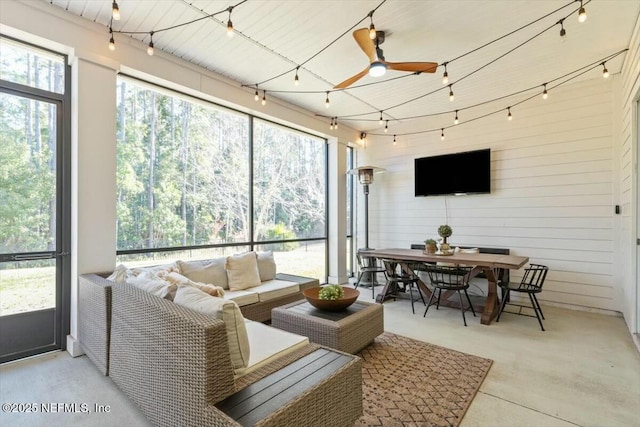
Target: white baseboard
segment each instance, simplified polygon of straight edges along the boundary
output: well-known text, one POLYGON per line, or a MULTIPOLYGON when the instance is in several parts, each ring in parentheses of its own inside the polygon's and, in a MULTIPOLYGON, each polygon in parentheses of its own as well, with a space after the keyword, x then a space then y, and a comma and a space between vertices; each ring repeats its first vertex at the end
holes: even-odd
POLYGON ((67 342, 66 349, 69 354, 73 357, 78 357, 84 355, 84 353, 81 348, 79 342, 71 335, 67 335, 67 342))
POLYGON ((338 285, 348 284, 349 280, 348 276, 346 275, 342 275, 344 276, 328 276, 328 283, 331 284, 340 284, 338 285))

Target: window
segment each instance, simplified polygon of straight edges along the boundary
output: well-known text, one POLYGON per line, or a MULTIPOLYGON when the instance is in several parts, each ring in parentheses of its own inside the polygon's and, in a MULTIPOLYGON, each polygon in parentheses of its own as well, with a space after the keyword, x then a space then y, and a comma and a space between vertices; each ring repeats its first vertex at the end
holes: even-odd
POLYGON ((118 258, 120 262, 154 264, 166 259, 205 258, 251 250, 274 250, 279 271, 294 274, 302 274, 326 281, 326 140, 203 101, 128 78, 120 78, 118 84, 117 208, 118 258))
MULTIPOLYGON (((353 214, 352 216, 354 199, 353 194, 355 176, 348 174, 346 177, 346 225, 347 240, 346 238, 347 248, 346 253, 347 257, 346 268, 348 276, 353 278, 354 274, 353 261, 354 256, 353 245, 353 214)), ((347 171, 353 169, 354 165, 354 149, 351 147, 347 147, 346 166, 347 171)))

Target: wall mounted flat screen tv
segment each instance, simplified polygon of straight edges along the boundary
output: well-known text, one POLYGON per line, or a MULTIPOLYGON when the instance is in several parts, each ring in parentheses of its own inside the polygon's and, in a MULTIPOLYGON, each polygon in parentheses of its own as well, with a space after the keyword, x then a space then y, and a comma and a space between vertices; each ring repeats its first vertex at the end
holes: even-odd
POLYGON ((457 195, 490 193, 490 149, 482 149, 473 151, 435 156, 419 158, 415 158, 415 196, 457 195))

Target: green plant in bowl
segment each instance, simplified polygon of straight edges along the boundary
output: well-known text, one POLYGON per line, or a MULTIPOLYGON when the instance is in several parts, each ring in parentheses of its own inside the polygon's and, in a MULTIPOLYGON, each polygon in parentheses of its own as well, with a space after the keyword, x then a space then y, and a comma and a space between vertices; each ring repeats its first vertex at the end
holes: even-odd
POLYGON ((341 285, 329 285, 321 288, 318 294, 318 298, 324 300, 336 300, 341 299, 344 295, 344 291, 341 285))

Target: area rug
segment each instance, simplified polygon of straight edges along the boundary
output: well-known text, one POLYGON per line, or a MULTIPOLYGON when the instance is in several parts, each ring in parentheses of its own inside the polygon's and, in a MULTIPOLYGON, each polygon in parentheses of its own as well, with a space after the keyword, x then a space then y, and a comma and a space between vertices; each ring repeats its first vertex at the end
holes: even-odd
POLYGON ((356 427, 375 426, 393 427, 398 426, 414 427, 431 426, 458 426, 489 370, 493 360, 478 357, 386 332, 358 354, 363 360, 363 415, 356 423, 356 427))

